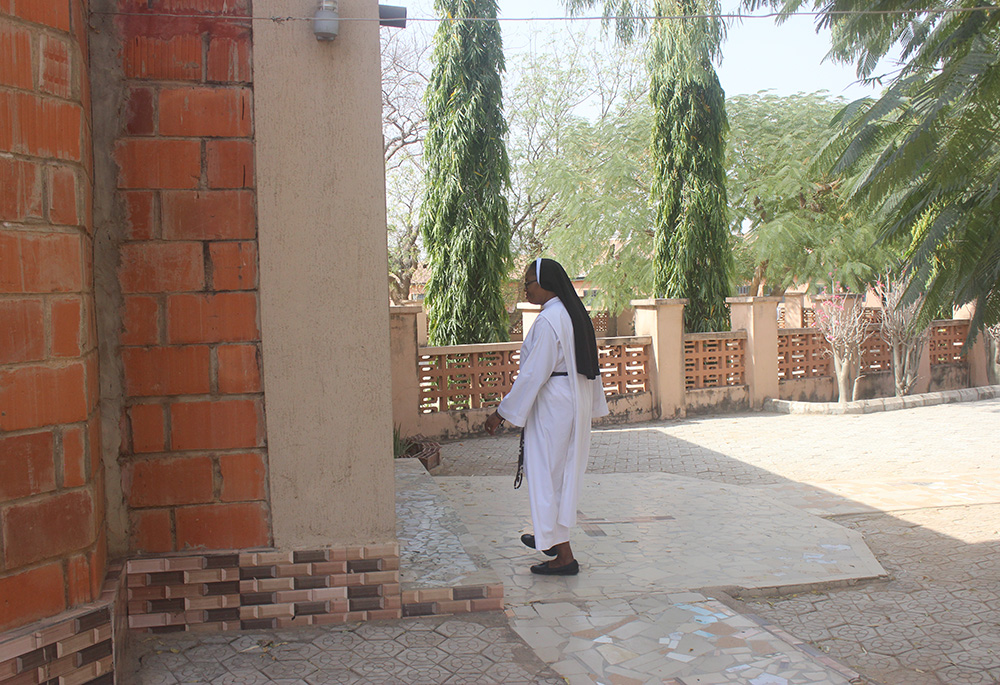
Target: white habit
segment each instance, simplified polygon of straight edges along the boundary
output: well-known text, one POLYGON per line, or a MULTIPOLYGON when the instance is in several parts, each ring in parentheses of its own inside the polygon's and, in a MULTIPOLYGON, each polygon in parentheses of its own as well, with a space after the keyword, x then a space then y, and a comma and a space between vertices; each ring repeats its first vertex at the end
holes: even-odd
POLYGON ((524 468, 528 486, 536 549, 544 550, 569 539, 570 530, 575 524, 582 479, 588 461, 592 418, 609 414, 600 378, 589 380, 577 371, 572 320, 559 298, 553 298, 545 303, 523 342, 518 375, 512 388, 497 408, 498 413, 511 424, 524 427, 524 468), (568 376, 552 376, 552 372, 568 372, 568 376))

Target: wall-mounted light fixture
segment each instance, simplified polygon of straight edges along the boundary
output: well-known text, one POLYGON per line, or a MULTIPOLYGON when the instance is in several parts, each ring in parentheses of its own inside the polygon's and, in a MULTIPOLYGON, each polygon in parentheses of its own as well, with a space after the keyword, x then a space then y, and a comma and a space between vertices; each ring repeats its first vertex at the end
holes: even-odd
POLYGON ((384 27, 401 28, 406 28, 407 8, 405 7, 385 5, 379 4, 379 11, 380 26, 384 27))
POLYGON ((314 15, 313 30, 315 36, 317 40, 326 41, 332 41, 339 34, 339 25, 338 0, 320 0, 319 7, 314 15))

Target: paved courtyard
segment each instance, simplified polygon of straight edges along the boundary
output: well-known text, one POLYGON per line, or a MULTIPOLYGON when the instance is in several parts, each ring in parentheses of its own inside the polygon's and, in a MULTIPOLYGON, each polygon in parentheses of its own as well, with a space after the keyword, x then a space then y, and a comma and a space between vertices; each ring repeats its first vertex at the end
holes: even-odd
MULTIPOLYGON (((574 545, 584 571, 576 578, 539 578, 526 572, 536 557, 516 540, 519 532, 530 529, 525 490, 510 489, 517 446, 515 434, 444 444, 441 465, 426 482, 427 502, 450 501, 449 528, 433 549, 476 548, 476 559, 504 582, 507 611, 452 617, 428 617, 284 633, 158 636, 138 640, 139 683, 542 682, 611 683, 881 683, 885 685, 1000 683, 1000 399, 872 414, 842 416, 753 414, 707 417, 597 429, 574 545)), ((439 573, 461 565, 461 553, 432 554, 412 549, 412 558, 438 557, 439 573)))

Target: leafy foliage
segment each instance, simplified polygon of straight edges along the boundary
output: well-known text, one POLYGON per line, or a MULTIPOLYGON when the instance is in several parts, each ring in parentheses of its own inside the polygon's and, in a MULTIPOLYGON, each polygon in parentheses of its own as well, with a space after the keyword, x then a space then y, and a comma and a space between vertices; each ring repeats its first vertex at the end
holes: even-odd
POLYGON ((751 294, 757 294, 759 284, 766 281, 773 292, 780 292, 796 281, 828 286, 835 281, 859 291, 881 271, 890 255, 884 246, 876 247, 875 225, 864 214, 848 207, 843 196, 841 180, 814 169, 816 158, 835 131, 830 122, 846 102, 819 93, 779 96, 765 92, 754 95, 738 96, 726 101, 731 127, 727 157, 730 201, 740 264, 739 280, 751 282, 751 294))
MULTIPOLYGON (((926 292, 925 308, 930 311, 975 301, 977 305, 971 328, 973 332, 1000 320, 1000 196, 1000 25, 1000 12, 989 3, 972 0, 946 0, 936 3, 889 0, 878 5, 880 10, 906 10, 899 14, 855 14, 848 11, 871 7, 855 0, 814 3, 822 12, 818 23, 833 27, 835 58, 855 61, 860 77, 871 78, 878 60, 896 46, 905 60, 879 99, 859 102, 845 107, 838 120, 845 130, 828 148, 819 162, 836 173, 846 172, 853 175, 846 197, 877 212, 882 238, 909 240, 908 264, 913 277, 906 299, 913 302, 921 292, 926 292), (968 10, 949 13, 941 9, 968 10)), ((795 11, 805 0, 748 1, 747 5, 768 4, 795 11)))
MULTIPOLYGON (((651 0, 654 17, 685 16, 685 20, 653 18, 647 60, 650 77, 650 95, 653 112, 651 152, 652 174, 651 199, 656 208, 652 259, 653 291, 656 296, 689 298, 685 313, 686 328, 691 331, 724 330, 730 325, 725 297, 730 294, 733 265, 726 214, 726 191, 724 165, 726 122, 724 95, 713 66, 724 33, 717 0, 651 0)), ((629 43, 647 28, 643 18, 650 9, 643 0, 603 0, 606 23, 614 22, 617 40, 629 43)), ((572 12, 595 6, 598 0, 565 0, 572 12)))
POLYGON ((444 18, 435 34, 433 56, 434 65, 426 95, 428 130, 425 145, 425 194, 421 209, 421 229, 431 269, 426 298, 430 344, 441 345, 505 341, 508 337, 508 316, 504 305, 502 287, 511 262, 509 212, 505 192, 509 184, 509 161, 504 142, 507 127, 502 112, 501 79, 504 61, 495 0, 437 0, 435 7, 444 18), (488 17, 494 21, 451 21, 468 17, 488 17))

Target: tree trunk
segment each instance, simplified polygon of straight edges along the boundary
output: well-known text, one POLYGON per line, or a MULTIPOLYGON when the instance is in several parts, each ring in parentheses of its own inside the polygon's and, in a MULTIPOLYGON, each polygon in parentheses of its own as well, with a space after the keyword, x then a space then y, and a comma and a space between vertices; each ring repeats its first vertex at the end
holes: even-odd
POLYGON ((846 403, 849 397, 853 397, 853 390, 851 387, 851 371, 850 364, 845 360, 841 359, 838 355, 834 354, 833 360, 835 374, 838 386, 838 402, 842 404, 846 403))

